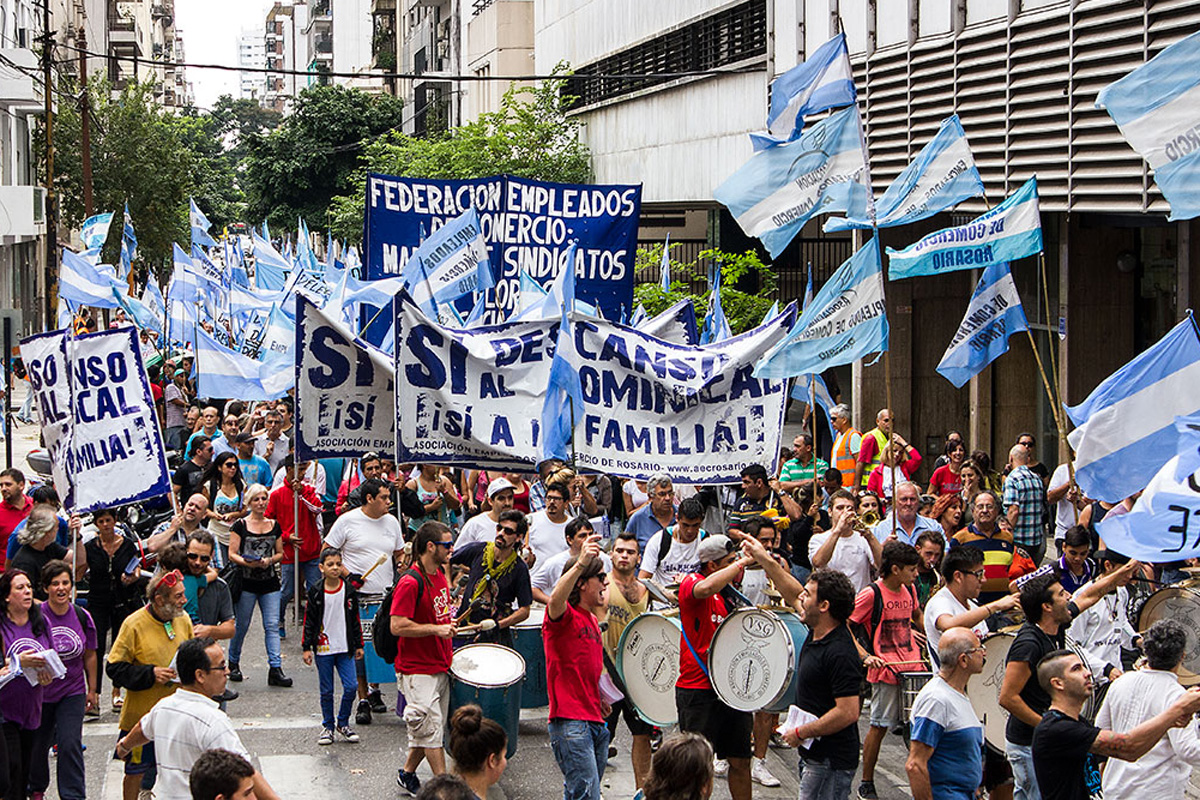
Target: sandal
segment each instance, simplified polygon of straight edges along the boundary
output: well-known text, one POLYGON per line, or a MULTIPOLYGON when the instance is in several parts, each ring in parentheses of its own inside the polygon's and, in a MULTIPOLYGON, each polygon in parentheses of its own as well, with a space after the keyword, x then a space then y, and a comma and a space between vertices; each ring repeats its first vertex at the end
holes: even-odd
POLYGON ((124 703, 123 698, 119 697, 112 699, 111 707, 113 712, 118 713, 122 710, 123 704, 124 703))

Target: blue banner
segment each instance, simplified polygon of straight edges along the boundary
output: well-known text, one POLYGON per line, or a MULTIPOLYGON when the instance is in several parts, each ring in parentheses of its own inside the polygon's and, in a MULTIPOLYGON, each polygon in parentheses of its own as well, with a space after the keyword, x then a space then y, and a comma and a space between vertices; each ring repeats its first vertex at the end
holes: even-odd
MULTIPOLYGON (((497 283, 488 293, 487 324, 497 324, 517 306, 519 274, 523 269, 545 287, 561 272, 572 240, 578 241, 577 280, 578 298, 603 308, 605 314, 619 318, 621 306, 631 307, 641 190, 639 185, 578 185, 542 182, 505 176, 468 180, 417 179, 371 174, 367 175, 364 255, 366 280, 374 280, 402 274, 412 253, 426 236, 472 207, 477 211, 497 283)), ((469 312, 473 302, 465 300, 459 309, 469 312)))

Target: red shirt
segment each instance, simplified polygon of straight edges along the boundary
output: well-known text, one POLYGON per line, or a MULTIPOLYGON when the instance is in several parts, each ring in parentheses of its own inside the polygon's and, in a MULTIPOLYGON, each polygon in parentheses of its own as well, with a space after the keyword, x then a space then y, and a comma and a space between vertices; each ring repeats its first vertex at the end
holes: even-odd
POLYGON ((598 622, 594 615, 568 604, 561 618, 554 620, 547 614, 543 626, 543 636, 547 665, 547 682, 549 694, 549 718, 602 722, 599 682, 603 664, 602 644, 598 622))
POLYGON ((0 502, 0 571, 4 568, 7 546, 10 535, 17 525, 27 517, 32 509, 33 503, 32 499, 22 493, 21 497, 22 505, 16 509, 5 500, 0 502))
MULTIPOLYGON (((431 575, 424 573, 424 586, 417 602, 418 584, 416 576, 406 572, 400 579, 394 592, 390 614, 407 618, 419 624, 450 624, 453 618, 448 581, 440 569, 431 575)), ((396 671, 405 674, 418 674, 433 675, 449 672, 452 659, 452 639, 438 636, 400 637, 398 641, 398 653, 394 664, 396 671)))
MULTIPOLYGON (((321 501, 311 486, 302 483, 299 504, 300 561, 305 562, 317 559, 321 551, 323 543, 316 522, 316 513, 313 509, 322 507, 321 501)), ((294 530, 293 511, 296 506, 291 487, 286 483, 270 493, 265 516, 278 522, 285 537, 291 536, 294 530)), ((282 564, 293 564, 295 547, 285 539, 282 564)))
POLYGON ((944 465, 935 470, 931 478, 931 486, 937 495, 954 494, 961 492, 962 488, 962 480, 960 475, 955 475, 948 465, 944 465))
POLYGON ((675 686, 680 688, 697 689, 712 689, 711 683, 704 670, 691 653, 692 647, 707 665, 708 652, 716 629, 729 613, 723 597, 717 594, 702 600, 694 596, 695 585, 705 577, 694 572, 683 579, 678 592, 681 625, 691 647, 680 637, 680 675, 675 686))

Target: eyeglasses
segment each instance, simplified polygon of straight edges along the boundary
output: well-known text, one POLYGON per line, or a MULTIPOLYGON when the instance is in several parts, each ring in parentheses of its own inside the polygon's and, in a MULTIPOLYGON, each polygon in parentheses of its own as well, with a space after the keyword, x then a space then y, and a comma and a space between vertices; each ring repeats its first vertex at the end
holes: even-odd
POLYGON ((986 573, 985 569, 981 569, 976 571, 972 571, 970 574, 974 575, 977 579, 981 580, 981 581, 985 579, 986 573))
POLYGON ((220 663, 220 664, 206 668, 200 668, 204 670, 202 671, 210 672, 214 671, 221 672, 228 670, 228 663, 224 661, 220 663))
POLYGON ((212 556, 207 556, 196 553, 191 553, 187 553, 187 557, 189 561, 198 561, 202 563, 206 563, 211 562, 212 556))
POLYGON ((971 655, 978 652, 986 653, 986 646, 982 644, 978 646, 965 651, 964 655, 971 655))

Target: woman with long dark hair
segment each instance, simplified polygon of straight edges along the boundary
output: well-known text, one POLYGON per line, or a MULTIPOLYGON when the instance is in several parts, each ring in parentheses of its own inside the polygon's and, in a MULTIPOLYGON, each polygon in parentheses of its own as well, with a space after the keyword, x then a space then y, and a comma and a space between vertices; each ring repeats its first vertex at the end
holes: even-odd
POLYGON ((217 541, 222 566, 228 564, 230 533, 232 524, 246 515, 247 511, 244 501, 245 485, 236 453, 228 452, 215 457, 201 478, 201 490, 210 503, 206 513, 207 528, 217 541))
POLYGON ((4 749, 6 763, 0 771, 4 800, 26 800, 27 765, 31 762, 34 738, 41 722, 44 687, 51 683, 52 677, 46 662, 38 653, 53 648, 49 627, 33 597, 33 585, 28 575, 20 570, 10 570, 0 576, 0 646, 2 644, 5 670, 13 670, 18 663, 23 673, 37 675, 37 683, 32 685, 22 677, 13 678, 0 689, 0 715, 3 719, 4 749))
MULTIPOLYGON (((98 534, 84 545, 88 574, 88 610, 96 627, 96 651, 101 657, 106 651, 106 646, 114 640, 126 616, 141 605, 137 589, 141 576, 140 554, 136 545, 117 524, 115 511, 109 509, 102 509, 93 513, 93 522, 98 534)), ((122 703, 120 689, 114 685, 112 689, 112 710, 119 713, 122 703)), ((104 670, 100 670, 95 684, 97 692, 101 690, 104 670)))

